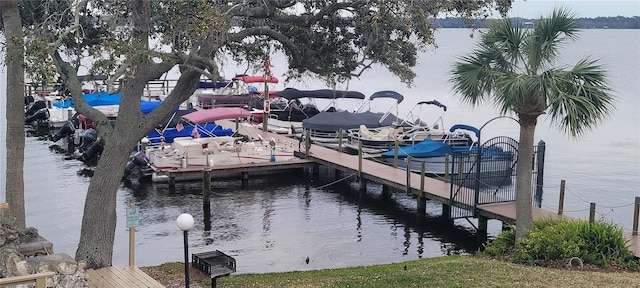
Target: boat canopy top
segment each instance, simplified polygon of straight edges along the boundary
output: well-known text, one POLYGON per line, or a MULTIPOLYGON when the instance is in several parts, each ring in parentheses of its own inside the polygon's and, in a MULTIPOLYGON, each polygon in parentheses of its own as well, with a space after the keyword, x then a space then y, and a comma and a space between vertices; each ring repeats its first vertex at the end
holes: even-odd
POLYGON ((246 83, 262 83, 266 82, 268 83, 277 84, 279 81, 276 77, 272 76, 256 75, 252 75, 240 74, 235 76, 232 80, 237 81, 242 81, 246 83))
POLYGON ((428 104, 437 106, 443 108, 444 111, 447 111, 447 107, 443 104, 437 101, 437 100, 434 100, 430 101, 422 101, 418 103, 417 104, 417 105, 428 104))
POLYGON ((372 100, 378 98, 391 98, 396 99, 398 104, 402 102, 404 100, 404 96, 398 93, 398 92, 386 90, 387 91, 379 91, 372 94, 369 98, 369 100, 372 100))
POLYGON ((231 119, 251 116, 250 111, 239 107, 220 107, 216 108, 208 109, 201 110, 187 114, 182 117, 192 123, 197 124, 213 122, 217 120, 227 119, 231 119))
POLYGON ((315 130, 319 131, 334 132, 340 129, 346 130, 359 128, 360 125, 364 125, 369 128, 373 128, 393 125, 393 119, 390 117, 381 122, 380 121, 385 113, 377 113, 368 111, 361 113, 354 113, 346 111, 339 111, 337 112, 322 112, 310 118, 302 120, 302 125, 303 129, 315 130))
POLYGON ((293 88, 287 88, 274 94, 289 100, 297 99, 306 97, 310 98, 331 99, 344 98, 361 99, 365 99, 365 95, 362 93, 354 91, 346 91, 326 89, 312 90, 300 90, 293 88))
POLYGON ((480 133, 479 129, 469 125, 461 124, 455 124, 457 125, 453 125, 450 129, 450 132, 452 132, 459 129, 463 130, 467 130, 472 132, 479 138, 480 133))

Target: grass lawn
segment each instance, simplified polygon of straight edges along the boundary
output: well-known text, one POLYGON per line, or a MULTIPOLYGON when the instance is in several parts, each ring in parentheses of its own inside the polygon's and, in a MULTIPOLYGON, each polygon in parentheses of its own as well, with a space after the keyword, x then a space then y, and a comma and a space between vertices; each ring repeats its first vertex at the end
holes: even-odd
MULTIPOLYGON (((339 269, 277 273, 253 274, 235 274, 217 279, 217 287, 640 287, 640 272, 612 272, 560 269, 525 266, 474 256, 444 256, 400 263, 339 269)), ((169 263, 156 267, 166 273, 184 274, 184 263, 169 263)), ((193 283, 204 287, 210 287, 210 280, 194 280, 200 283, 193 283)))

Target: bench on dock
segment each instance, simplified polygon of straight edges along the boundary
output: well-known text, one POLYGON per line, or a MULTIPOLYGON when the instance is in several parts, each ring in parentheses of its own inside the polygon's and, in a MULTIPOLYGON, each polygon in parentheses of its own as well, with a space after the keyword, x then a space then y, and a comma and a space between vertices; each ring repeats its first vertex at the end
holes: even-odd
POLYGON ((36 288, 46 288, 46 278, 55 276, 57 274, 54 272, 43 272, 34 274, 19 276, 4 278, 0 278, 0 287, 6 287, 19 284, 27 284, 36 283, 36 288))

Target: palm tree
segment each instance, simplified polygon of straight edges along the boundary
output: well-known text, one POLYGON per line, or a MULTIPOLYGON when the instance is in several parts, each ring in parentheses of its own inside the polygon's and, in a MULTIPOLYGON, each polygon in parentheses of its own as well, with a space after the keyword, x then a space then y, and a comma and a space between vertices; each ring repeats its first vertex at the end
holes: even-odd
POLYGON ((565 9, 555 9, 550 18, 539 19, 533 28, 527 29, 506 19, 495 22, 486 32, 482 33, 480 43, 469 55, 460 58, 451 71, 454 92, 461 97, 463 101, 473 105, 489 100, 504 114, 515 112, 519 120, 520 129, 518 153, 523 156, 518 158, 516 182, 516 244, 533 226, 532 208, 531 171, 533 148, 534 134, 538 116, 548 114, 554 124, 575 137, 579 136, 599 123, 613 110, 615 99, 608 86, 606 71, 597 61, 586 58, 580 60, 572 67, 555 67, 560 47, 565 43, 576 39, 578 33, 577 24, 572 13, 565 9))

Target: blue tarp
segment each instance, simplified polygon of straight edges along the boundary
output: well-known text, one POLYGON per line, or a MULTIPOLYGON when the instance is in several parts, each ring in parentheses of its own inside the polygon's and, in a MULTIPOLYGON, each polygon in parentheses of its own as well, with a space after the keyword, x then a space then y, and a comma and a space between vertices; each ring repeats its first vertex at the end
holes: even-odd
MULTIPOLYGON (((84 98, 88 105, 95 107, 95 106, 118 105, 120 104, 122 93, 109 94, 106 92, 98 92, 96 93, 90 93, 84 94, 84 98)), ((162 103, 162 101, 149 101, 141 99, 141 111, 145 114, 149 113, 152 111, 162 103)), ((74 107, 73 101, 72 97, 62 102, 57 102, 53 104, 56 107, 61 108, 65 108, 74 107)))
MULTIPOLYGON (((436 141, 430 139, 426 139, 416 144, 411 146, 401 147, 398 151, 398 157, 403 158, 409 156, 418 158, 435 157, 439 157, 444 156, 448 154, 453 154, 453 150, 451 146, 442 142, 436 141)), ((395 151, 391 150, 381 154, 382 157, 394 157, 395 151)))
MULTIPOLYGON (((165 143, 172 143, 174 138, 179 137, 187 137, 192 136, 193 129, 197 128, 201 137, 229 136, 233 136, 233 130, 230 128, 224 128, 221 126, 214 123, 208 123, 204 124, 199 124, 195 126, 191 125, 185 125, 181 131, 177 131, 177 128, 169 128, 164 131, 162 135, 165 139, 165 143)), ((155 129, 148 133, 147 136, 151 143, 160 143, 160 137, 161 137, 159 129, 155 129)))
MULTIPOLYGON (((86 102, 91 106, 119 105, 122 94, 121 93, 109 94, 106 92, 98 92, 96 93, 87 93, 83 95, 86 102)), ((62 102, 58 102, 53 104, 55 106, 61 108, 74 107, 72 97, 62 102)))

